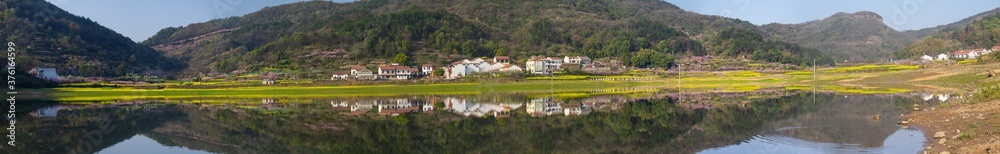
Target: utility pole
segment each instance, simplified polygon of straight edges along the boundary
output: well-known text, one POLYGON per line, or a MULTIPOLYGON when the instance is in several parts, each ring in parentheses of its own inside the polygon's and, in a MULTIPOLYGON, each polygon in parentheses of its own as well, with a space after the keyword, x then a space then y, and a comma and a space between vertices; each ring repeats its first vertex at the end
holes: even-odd
POLYGON ((814 75, 814 79, 813 81, 815 82, 817 78, 816 62, 816 60, 814 57, 813 62, 813 67, 814 75))

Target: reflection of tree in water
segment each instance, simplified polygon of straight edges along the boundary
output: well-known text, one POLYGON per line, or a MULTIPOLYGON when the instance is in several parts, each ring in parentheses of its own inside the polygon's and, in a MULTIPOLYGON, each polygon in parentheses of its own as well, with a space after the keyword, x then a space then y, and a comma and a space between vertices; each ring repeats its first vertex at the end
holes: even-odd
POLYGON ((186 121, 169 122, 147 135, 158 141, 175 144, 189 148, 228 153, 263 152, 283 152, 303 153, 326 152, 364 152, 393 153, 426 151, 447 152, 616 152, 646 152, 668 150, 678 152, 696 152, 702 149, 738 143, 748 139, 759 132, 764 123, 772 120, 793 117, 803 112, 815 111, 817 107, 803 102, 810 95, 793 95, 777 99, 767 99, 749 104, 745 107, 724 107, 708 110, 679 107, 673 99, 649 99, 623 103, 620 109, 607 112, 595 112, 586 116, 564 117, 560 116, 530 117, 521 110, 510 118, 468 118, 446 112, 435 112, 430 114, 412 113, 395 117, 381 116, 346 116, 329 112, 321 107, 283 111, 255 110, 234 111, 226 108, 203 108, 191 106, 178 106, 189 115, 186 121))
POLYGON ((806 113, 791 119, 769 122, 765 126, 768 131, 764 134, 774 134, 819 143, 838 143, 855 144, 869 148, 882 147, 885 139, 898 130, 899 114, 908 113, 910 104, 919 101, 914 97, 895 97, 887 95, 877 96, 843 95, 834 97, 826 96, 827 100, 834 102, 823 106, 818 111, 806 113), (883 117, 879 120, 873 119, 874 114, 883 117))
MULTIPOLYGON (((68 107, 60 110, 58 116, 44 118, 22 115, 18 115, 17 128, 17 146, 11 147, 5 147, 4 151, 13 151, 13 153, 93 153, 123 141, 139 133, 145 132, 157 127, 162 123, 182 115, 170 106, 146 105, 111 106, 99 105, 84 107, 68 107)), ((24 102, 30 105, 37 102, 24 102)))
MULTIPOLYGON (((115 125, 124 126, 104 138, 110 143, 100 143, 97 149, 103 149, 138 133, 145 135, 165 145, 224 153, 318 153, 341 152, 373 153, 402 153, 425 152, 457 153, 478 152, 485 153, 508 152, 512 153, 577 152, 648 152, 693 153, 705 149, 737 144, 759 134, 774 130, 785 121, 802 122, 791 118, 828 114, 822 112, 842 107, 834 102, 879 100, 840 100, 830 93, 816 96, 809 94, 792 94, 773 98, 758 99, 742 104, 722 105, 709 109, 694 109, 668 97, 657 99, 644 99, 616 104, 616 110, 600 110, 584 116, 559 116, 531 117, 523 110, 517 110, 510 118, 470 118, 440 110, 429 113, 410 113, 397 116, 348 116, 332 111, 327 103, 297 104, 274 110, 227 105, 220 106, 183 104, 135 111, 126 107, 79 110, 89 117, 112 117, 115 125), (178 117, 172 113, 182 113, 178 117)), ((29 138, 45 138, 50 136, 54 140, 37 141, 36 145, 50 147, 77 143, 57 140, 73 140, 82 135, 41 134, 29 138)), ((60 124, 47 127, 69 130, 82 127, 98 127, 95 119, 85 120, 65 120, 54 122, 60 124)), ((809 136, 827 135, 822 133, 805 135, 804 140, 812 140, 809 136)), ((58 148, 47 152, 66 153, 58 148)), ((841 134, 835 131, 826 133, 830 135, 841 134)), ((824 137, 816 137, 815 141, 823 141, 824 137)), ((885 104, 891 107, 897 104, 885 104)))

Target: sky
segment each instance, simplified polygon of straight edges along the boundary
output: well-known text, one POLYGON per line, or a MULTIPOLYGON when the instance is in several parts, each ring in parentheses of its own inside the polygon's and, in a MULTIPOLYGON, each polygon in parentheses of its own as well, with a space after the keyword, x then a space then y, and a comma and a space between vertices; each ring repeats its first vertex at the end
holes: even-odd
POLYGON ((826 18, 838 12, 844 12, 851 13, 861 11, 872 11, 882 16, 885 23, 896 30, 915 30, 948 24, 1000 7, 1000 0, 665 0, 685 10, 704 14, 717 15, 744 20, 759 25, 774 23, 801 23, 826 18))
MULTIPOLYGON (((234 16, 240 16, 254 12, 268 6, 272 6, 308 0, 45 0, 75 15, 86 17, 127 37, 137 42, 145 40, 164 28, 171 27, 184 26, 194 23, 204 22, 209 20, 234 16)), ((348 2, 354 0, 331 0, 335 2, 348 2)))
MULTIPOLYGON (((665 0, 685 10, 710 15, 717 15, 745 20, 757 25, 773 23, 799 23, 822 19, 839 12, 873 11, 883 16, 883 22, 897 30, 914 30, 952 23, 970 16, 1000 7, 1000 0, 665 0)), ((267 7, 307 0, 156 0, 150 1, 128 0, 104 0, 96 1, 74 0, 46 0, 71 13, 89 18, 138 42, 147 39, 163 28, 181 26, 221 18, 244 15, 267 7)), ((337 2, 349 2, 354 0, 330 0, 337 2)))

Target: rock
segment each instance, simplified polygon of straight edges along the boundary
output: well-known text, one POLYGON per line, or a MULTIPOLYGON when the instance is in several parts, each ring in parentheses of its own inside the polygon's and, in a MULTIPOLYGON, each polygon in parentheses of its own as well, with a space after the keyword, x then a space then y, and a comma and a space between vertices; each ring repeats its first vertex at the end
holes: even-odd
POLYGON ((945 119, 945 122, 950 122, 950 119, 945 119))
POLYGON ((943 131, 939 131, 935 133, 934 137, 935 139, 940 138, 942 138, 946 136, 945 132, 943 131))
POLYGON ((918 111, 921 110, 917 107, 914 107, 913 110, 914 111, 918 111))
POLYGON ((904 125, 908 125, 909 122, 907 121, 900 121, 902 122, 898 122, 897 124, 902 125, 906 126, 904 125))
POLYGON ((914 104, 913 107, 915 108, 919 107, 919 104, 914 104))
POLYGON ((946 139, 941 139, 941 141, 940 139, 938 143, 941 144, 945 144, 946 143, 946 139))
POLYGON ((958 129, 956 129, 956 134, 960 134, 962 132, 958 129))
POLYGON ((956 135, 952 137, 950 138, 954 140, 955 140, 956 138, 957 140, 960 135, 956 135))
POLYGON ((950 152, 944 151, 941 152, 941 153, 938 154, 950 154, 950 152))
POLYGON ((880 115, 875 115, 874 118, 874 120, 880 120, 880 115))

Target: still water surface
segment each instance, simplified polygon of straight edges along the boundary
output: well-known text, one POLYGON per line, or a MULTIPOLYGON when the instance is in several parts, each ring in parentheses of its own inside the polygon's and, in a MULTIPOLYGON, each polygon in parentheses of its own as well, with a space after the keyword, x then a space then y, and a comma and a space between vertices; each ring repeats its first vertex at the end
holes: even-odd
POLYGON ((97 104, 77 102, 37 102, 23 110, 18 122, 18 147, 3 147, 21 153, 345 153, 404 153, 423 152, 446 153, 589 153, 612 152, 645 153, 916 153, 927 143, 919 129, 897 125, 900 114, 907 114, 911 105, 933 106, 943 100, 923 99, 920 94, 865 95, 784 91, 739 93, 665 93, 590 96, 579 98, 555 98, 519 95, 465 96, 411 96, 336 98, 214 99, 116 101, 97 104), (878 121, 873 115, 881 115, 878 121))

